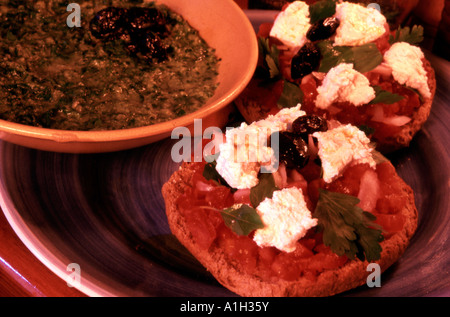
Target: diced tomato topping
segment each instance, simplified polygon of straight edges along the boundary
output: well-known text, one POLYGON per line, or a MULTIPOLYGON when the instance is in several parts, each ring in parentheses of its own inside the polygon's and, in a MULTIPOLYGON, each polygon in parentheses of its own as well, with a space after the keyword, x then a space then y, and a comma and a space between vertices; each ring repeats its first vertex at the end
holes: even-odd
POLYGON ((274 247, 260 247, 256 249, 258 250, 258 256, 257 271, 261 278, 266 279, 270 279, 273 275, 273 273, 271 267, 276 257, 280 252, 279 250, 274 247))
MULTIPOLYGON (((237 190, 233 194, 229 188, 203 178, 201 165, 194 165, 197 171, 192 178, 193 185, 179 198, 177 202, 195 241, 202 249, 219 248, 237 265, 245 272, 255 274, 268 279, 275 277, 287 280, 292 280, 304 277, 314 280, 322 271, 339 268, 344 265, 348 260, 346 256, 339 256, 331 251, 331 249, 323 244, 322 234, 312 227, 303 238, 297 241, 295 252, 283 252, 273 247, 260 247, 252 240, 252 233, 248 236, 239 236, 231 231, 225 224, 220 213, 221 209, 229 207, 235 203, 250 203, 250 190, 237 190)), ((373 213, 377 218, 375 222, 383 227, 385 238, 389 238, 394 233, 402 230, 405 220, 399 211, 403 208, 407 198, 401 191, 402 182, 396 176, 395 168, 387 162, 378 165, 374 173, 367 163, 349 167, 337 180, 327 185, 317 172, 312 172, 313 165, 298 172, 287 170, 287 186, 298 182, 306 194, 305 199, 310 210, 314 210, 319 196, 319 187, 356 196, 360 193, 361 178, 369 173, 368 183, 378 182, 380 187, 379 196, 373 213)))
POLYGON ((375 43, 377 47, 381 54, 384 54, 390 47, 389 38, 391 34, 390 29, 388 24, 386 23, 385 27, 386 31, 382 36, 375 41, 375 43))
POLYGON ((401 127, 398 126, 388 125, 378 122, 371 122, 370 125, 374 130, 375 132, 372 137, 373 142, 378 142, 383 143, 383 140, 385 140, 389 138, 389 137, 398 133, 401 131, 401 127))
MULTIPOLYGON (((315 101, 317 98, 317 89, 321 84, 321 80, 317 79, 304 81, 299 85, 303 93, 302 109, 309 114, 315 114, 330 119, 334 119, 344 124, 350 123, 356 126, 365 125, 374 129, 373 140, 381 143, 389 137, 398 133, 402 127, 391 124, 392 121, 381 122, 372 120, 376 107, 382 106, 384 117, 389 118, 396 116, 407 117, 411 117, 421 105, 420 97, 416 92, 401 85, 394 80, 391 75, 386 78, 375 72, 366 73, 371 85, 378 86, 382 89, 404 97, 397 102, 390 104, 385 104, 381 103, 356 106, 348 102, 336 102, 328 109, 320 109, 315 106, 315 101)), ((375 43, 381 47, 385 46, 386 39, 383 37, 375 43)))
POLYGON ((229 188, 222 186, 217 186, 212 190, 207 192, 205 196, 205 201, 211 206, 215 206, 215 208, 219 209, 223 209, 228 207, 232 205, 234 201, 233 196, 229 188))
POLYGON ((209 248, 216 238, 217 234, 216 230, 222 222, 218 217, 218 213, 198 207, 190 210, 184 214, 186 219, 187 225, 189 228, 196 229, 191 231, 194 241, 198 244, 200 248, 205 250, 209 249, 209 248))
POLYGON ((360 188, 357 196, 360 200, 359 207, 366 211, 372 212, 376 207, 378 201, 381 195, 380 184, 377 173, 372 169, 368 169, 363 175, 360 184, 360 188))
POLYGON ((316 245, 317 241, 313 238, 304 238, 300 240, 297 242, 307 249, 312 251, 316 245))
POLYGON ((284 280, 289 280, 287 281, 295 280, 299 278, 304 267, 300 266, 301 261, 297 261, 293 262, 289 257, 288 253, 280 253, 274 260, 270 268, 273 274, 278 277, 284 280))
POLYGON ((377 166, 377 173, 380 180, 380 186, 381 194, 383 198, 378 200, 376 208, 377 212, 385 214, 395 214, 400 212, 405 206, 407 202, 408 198, 407 194, 402 192, 403 185, 401 180, 395 177, 395 170, 392 165, 386 162, 377 166))
POLYGON ((177 205, 179 209, 184 210, 189 210, 189 209, 204 205, 204 202, 203 197, 199 198, 198 198, 192 194, 194 192, 191 190, 189 191, 190 195, 184 195, 178 198, 177 201, 177 205))
POLYGON ((230 258, 240 263, 242 270, 247 273, 250 273, 254 271, 256 267, 258 251, 258 248, 256 244, 253 240, 246 236, 238 236, 225 226, 222 226, 218 235, 218 247, 222 249, 230 258))
POLYGON ((301 275, 303 270, 306 266, 307 260, 314 256, 314 252, 300 243, 297 243, 295 251, 289 253, 283 252, 276 256, 271 266, 273 273, 282 278, 286 280, 292 280, 296 279, 301 275))
POLYGON ((314 206, 316 205, 319 198, 319 189, 325 187, 325 182, 322 178, 318 178, 318 179, 311 181, 308 185, 308 190, 307 188, 308 195, 310 200, 314 206))
POLYGON ((293 170, 287 170, 287 179, 286 183, 284 187, 287 188, 291 188, 293 187, 301 189, 304 194, 307 195, 307 190, 308 184, 306 180, 296 169, 291 169, 293 170))
POLYGON ((250 196, 250 189, 238 189, 233 195, 234 203, 237 204, 241 203, 242 204, 246 204, 251 205, 250 196))
POLYGON ((316 111, 320 111, 319 109, 315 107, 315 101, 318 95, 317 88, 319 86, 315 80, 310 80, 303 82, 299 85, 303 93, 302 108, 302 110, 306 111, 308 113, 315 113, 315 110, 316 111))
POLYGON ((394 167, 390 164, 386 162, 380 164, 378 164, 376 169, 379 179, 383 181, 388 182, 393 178, 394 178, 396 172, 394 167))
POLYGON ((328 269, 336 269, 344 265, 349 259, 344 255, 340 256, 332 252, 330 248, 322 244, 316 247, 316 251, 319 253, 316 253, 308 264, 308 270, 312 271, 316 273, 320 273, 328 269))
POLYGON ((264 264, 265 265, 271 265, 271 264, 276 256, 281 252, 274 247, 260 247, 259 249, 258 247, 258 251, 260 263, 264 264))
POLYGON ((359 164, 348 168, 344 171, 343 175, 330 184, 326 186, 328 190, 343 193, 357 197, 359 192, 361 178, 370 167, 368 164, 359 164))
POLYGON ((283 91, 283 81, 279 80, 273 83, 265 85, 261 85, 258 80, 255 79, 250 81, 250 82, 242 94, 243 98, 245 98, 249 103, 254 102, 259 106, 260 106, 262 111, 271 114, 276 114, 279 110, 277 103, 283 91))
POLYGON ((271 28, 272 30, 273 23, 265 22, 267 23, 261 23, 258 30, 257 35, 259 37, 268 38, 270 34, 271 28))
POLYGON ((376 223, 382 226, 382 227, 385 232, 384 237, 385 235, 385 238, 390 236, 394 233, 398 232, 402 230, 404 225, 405 219, 403 215, 399 213, 397 214, 393 214, 373 213, 376 217, 375 223, 376 223))

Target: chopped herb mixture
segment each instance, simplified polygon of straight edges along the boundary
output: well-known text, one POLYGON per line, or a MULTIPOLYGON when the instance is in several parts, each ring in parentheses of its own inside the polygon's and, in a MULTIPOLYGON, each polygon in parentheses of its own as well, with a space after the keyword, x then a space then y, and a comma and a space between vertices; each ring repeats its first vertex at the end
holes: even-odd
MULTIPOLYGON (((217 84, 218 59, 215 52, 183 18, 163 6, 141 1, 112 1, 100 0, 81 3, 81 27, 68 27, 66 20, 69 15, 66 1, 21 1, 11 0, 0 6, 0 49, 2 57, 0 61, 0 119, 40 127, 70 130, 109 130, 139 127, 167 121, 197 110, 214 94, 217 84), (162 42, 168 53, 164 60, 158 61, 141 58, 130 53, 127 39, 119 37, 106 41, 93 35, 89 24, 99 11, 108 7, 132 8, 137 6, 157 8, 169 23, 165 26, 170 33, 163 38, 162 42)), ((146 37, 147 45, 154 45, 146 37)))

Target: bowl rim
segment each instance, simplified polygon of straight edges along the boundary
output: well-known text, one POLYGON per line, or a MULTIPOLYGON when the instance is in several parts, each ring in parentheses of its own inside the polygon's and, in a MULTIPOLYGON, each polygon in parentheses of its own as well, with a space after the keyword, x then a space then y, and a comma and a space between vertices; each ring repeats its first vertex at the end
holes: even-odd
MULTIPOLYGON (((80 142, 99 143, 124 141, 134 139, 152 138, 158 135, 169 135, 174 128, 179 127, 187 127, 193 124, 194 119, 203 118, 229 105, 244 89, 250 81, 255 71, 258 58, 258 47, 256 33, 255 36, 250 38, 251 43, 248 44, 255 49, 249 51, 249 61, 247 69, 242 70, 243 76, 239 77, 235 84, 228 90, 226 94, 219 98, 215 98, 215 94, 199 109, 186 115, 167 121, 146 126, 122 129, 110 130, 68 130, 39 127, 27 125, 0 119, 0 138, 14 143, 14 140, 5 139, 5 135, 30 138, 59 143, 80 142)), ((252 25, 245 13, 234 0, 220 0, 227 2, 230 7, 239 17, 248 30, 254 30, 252 25)))

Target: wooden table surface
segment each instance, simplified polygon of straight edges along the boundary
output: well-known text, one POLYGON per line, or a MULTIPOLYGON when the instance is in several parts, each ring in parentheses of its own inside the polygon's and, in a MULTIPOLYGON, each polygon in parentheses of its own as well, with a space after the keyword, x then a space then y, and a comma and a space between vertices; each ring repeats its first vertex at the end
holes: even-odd
POLYGON ((2 211, 0 214, 0 297, 7 297, 75 297, 86 296, 74 288, 68 286, 67 282, 57 276, 52 272, 31 253, 17 236, 9 224, 2 211))

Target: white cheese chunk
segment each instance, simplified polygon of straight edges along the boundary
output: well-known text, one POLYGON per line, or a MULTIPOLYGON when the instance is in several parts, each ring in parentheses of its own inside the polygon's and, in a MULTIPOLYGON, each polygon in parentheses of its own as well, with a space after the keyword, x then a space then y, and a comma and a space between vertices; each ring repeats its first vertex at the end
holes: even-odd
POLYGON ((374 8, 370 8, 354 3, 345 2, 337 5, 335 17, 336 17, 340 20, 340 24, 336 31, 335 41, 334 45, 341 46, 357 46, 372 42, 378 39, 386 32, 385 25, 387 21, 385 17, 380 12, 374 8))
POLYGON ((357 164, 368 164, 373 168, 377 165, 373 158, 372 153, 373 149, 370 145, 370 140, 363 131, 349 124, 347 125, 342 125, 336 128, 323 132, 316 132, 312 135, 318 139, 318 154, 321 160, 323 172, 323 178, 325 182, 329 183, 339 177, 347 167, 357 164))
POLYGON ((310 27, 309 7, 304 1, 295 1, 288 5, 286 9, 279 13, 275 20, 272 28, 270 32, 270 36, 276 38, 289 47, 302 47, 307 40, 306 35, 307 32, 310 27))
POLYGON ((356 106, 359 106, 368 103, 375 98, 375 90, 370 85, 368 78, 361 73, 353 69, 353 64, 343 63, 332 68, 326 75, 322 83, 322 85, 317 88, 318 94, 316 101, 317 108, 326 109, 334 102, 349 102, 356 106))
POLYGON ((267 140, 270 135, 261 130, 256 127, 243 123, 240 127, 226 130, 226 142, 219 145, 219 155, 216 161, 216 170, 225 180, 231 187, 239 189, 250 188, 255 186, 259 183, 258 174, 260 170, 261 163, 270 162, 274 154, 273 150, 267 146, 267 140))
POLYGON ((239 127, 226 130, 226 141, 219 145, 219 155, 216 161, 216 170, 225 180, 231 187, 239 189, 251 188, 258 184, 258 174, 263 166, 265 172, 276 172, 275 168, 277 160, 273 149, 267 146, 267 142, 273 132, 289 130, 293 121, 297 118, 306 115, 304 111, 300 110, 300 104, 295 107, 282 109, 275 115, 271 115, 266 119, 255 122, 249 125, 242 123, 239 127))
POLYGON ((294 251, 296 242, 306 234, 309 229, 317 225, 317 219, 313 218, 310 211, 308 209, 301 189, 293 187, 273 192, 273 198, 267 198, 258 205, 257 210, 264 224, 264 228, 256 230, 254 234, 254 240, 260 247, 269 246, 273 246, 283 251, 288 252, 294 251))
POLYGON ((290 130, 292 126, 293 121, 297 118, 307 114, 301 110, 301 106, 299 103, 297 106, 289 108, 284 108, 274 115, 269 115, 266 119, 254 122, 252 125, 261 128, 270 128, 274 131, 283 131, 290 130))
POLYGON ((426 98, 431 98, 431 93, 428 84, 427 74, 423 64, 424 55, 420 48, 405 42, 398 42, 393 44, 389 50, 384 53, 384 64, 385 64, 392 69, 392 74, 395 80, 401 84, 418 90, 421 95, 426 98))

